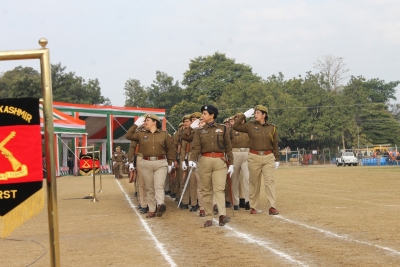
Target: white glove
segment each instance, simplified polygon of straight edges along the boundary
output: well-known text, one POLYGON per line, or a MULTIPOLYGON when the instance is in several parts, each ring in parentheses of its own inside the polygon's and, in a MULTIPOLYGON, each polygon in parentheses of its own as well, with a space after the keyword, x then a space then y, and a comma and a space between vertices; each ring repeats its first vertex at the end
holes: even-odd
POLYGON ((130 162, 129 167, 129 171, 133 171, 135 168, 132 162, 131 164, 130 162))
POLYGON ((186 170, 187 168, 186 162, 184 160, 182 163, 182 170, 186 170))
POLYGON ((145 118, 143 117, 139 117, 135 122, 134 124, 138 126, 139 127, 144 124, 145 118))
POLYGON ((250 118, 254 113, 254 109, 252 108, 250 109, 245 112, 244 113, 244 114, 246 118, 250 118))
POLYGON ((189 167, 197 168, 197 163, 193 161, 189 161, 188 164, 189 162, 189 167))
POLYGON ((193 129, 195 129, 199 127, 200 121, 201 120, 197 119, 189 126, 193 129))
POLYGON ((125 165, 128 166, 129 164, 129 162, 126 162, 125 165))
POLYGON ((116 162, 114 160, 113 165, 114 166, 116 162))
POLYGON ((234 166, 233 165, 229 165, 228 172, 229 175, 231 176, 233 174, 234 170, 234 166))
POLYGON ((279 169, 278 168, 280 164, 280 162, 275 162, 275 169, 279 169))
POLYGON ((168 171, 166 172, 170 173, 172 171, 173 165, 169 166, 168 167, 168 171))

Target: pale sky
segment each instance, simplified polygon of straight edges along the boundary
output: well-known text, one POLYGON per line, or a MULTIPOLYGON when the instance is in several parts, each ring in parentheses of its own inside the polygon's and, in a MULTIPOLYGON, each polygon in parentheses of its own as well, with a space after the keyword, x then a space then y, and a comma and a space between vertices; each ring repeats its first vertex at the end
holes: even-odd
MULTIPOLYGON (((282 71, 286 79, 300 75, 304 76, 307 71, 317 72, 312 66, 319 56, 330 54, 339 57, 343 57, 351 75, 382 79, 386 82, 400 80, 400 0, 394 0, 313 0, 290 1, 286 0, 213 0, 125 1, 83 0, 53 1, 37 0, 2 0, 0 6, 0 51, 40 48, 38 41, 41 37, 48 38, 52 64, 60 63, 86 80, 97 78, 100 82, 102 94, 110 99, 113 105, 120 106, 125 104, 124 85, 129 78, 141 80, 142 85, 150 86, 158 69, 181 81, 191 59, 220 52, 240 63, 251 65, 253 72, 265 78, 282 71)), ((20 65, 33 67, 39 70, 39 60, 0 61, 0 73, 20 65)), ((396 103, 400 103, 400 87, 396 94, 396 103)))

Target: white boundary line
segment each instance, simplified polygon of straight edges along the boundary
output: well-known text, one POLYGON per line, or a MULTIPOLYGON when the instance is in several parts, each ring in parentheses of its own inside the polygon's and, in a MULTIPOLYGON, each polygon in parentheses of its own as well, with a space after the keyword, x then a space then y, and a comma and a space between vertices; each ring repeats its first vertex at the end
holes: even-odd
POLYGON ((330 237, 339 239, 344 240, 349 242, 353 242, 374 247, 391 252, 400 256, 400 252, 396 250, 391 248, 378 245, 377 245, 363 241, 358 240, 349 238, 345 235, 341 235, 328 231, 315 227, 311 226, 298 222, 285 218, 280 215, 277 215, 276 218, 279 218, 290 223, 299 225, 309 229, 315 230, 321 233, 323 233, 330 237))
POLYGON ((122 192, 123 192, 131 207, 135 212, 138 216, 141 222, 145 229, 155 242, 157 248, 165 259, 167 260, 171 267, 175 267, 177 266, 164 247, 164 245, 160 242, 158 240, 151 230, 146 221, 142 219, 142 218, 135 208, 135 207, 128 195, 122 187, 119 181, 117 179, 116 181, 122 192))
MULTIPOLYGON (((291 263, 293 264, 297 264, 300 266, 307 267, 308 265, 302 262, 295 259, 291 256, 283 252, 273 248, 268 244, 269 242, 258 239, 254 237, 250 234, 248 234, 235 230, 233 227, 226 225, 224 227, 234 233, 236 236, 241 238, 250 243, 256 244, 269 250, 280 257, 285 259, 291 263)), ((214 219, 214 220, 217 224, 218 226, 218 220, 214 219)))

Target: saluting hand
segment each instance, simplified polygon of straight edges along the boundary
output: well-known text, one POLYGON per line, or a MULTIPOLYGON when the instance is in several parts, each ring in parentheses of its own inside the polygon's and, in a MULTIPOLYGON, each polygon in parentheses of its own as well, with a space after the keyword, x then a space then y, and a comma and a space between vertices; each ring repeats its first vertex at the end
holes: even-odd
POLYGON ((138 126, 139 127, 144 124, 145 118, 143 117, 139 117, 135 122, 134 124, 138 126))
POLYGON ((245 112, 244 113, 245 117, 248 118, 252 117, 254 113, 254 108, 252 108, 250 109, 245 112))
POLYGON ((195 129, 199 127, 200 121, 201 120, 197 119, 189 126, 193 129, 195 129))

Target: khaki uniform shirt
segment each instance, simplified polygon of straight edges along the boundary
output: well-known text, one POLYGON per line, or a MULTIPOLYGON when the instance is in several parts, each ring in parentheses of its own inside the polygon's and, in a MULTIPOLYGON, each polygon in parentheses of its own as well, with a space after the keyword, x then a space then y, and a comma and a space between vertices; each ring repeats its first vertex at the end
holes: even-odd
MULTIPOLYGON (((130 147, 128 153, 128 158, 129 162, 133 162, 133 158, 135 153, 136 147, 137 144, 138 146, 138 142, 136 141, 131 141, 130 147)), ((128 131, 126 135, 127 136, 129 131, 129 135, 130 139, 132 137, 134 132, 137 131, 143 131, 147 130, 145 128, 141 126, 142 127, 137 127, 135 130, 131 127, 128 131)), ((138 155, 136 156, 143 157, 143 153, 142 155, 140 145, 139 148, 138 155)), ((129 139, 127 137, 125 138, 129 139)))
POLYGON ((189 142, 192 142, 193 140, 195 130, 194 129, 193 130, 190 126, 185 129, 184 130, 182 134, 182 139, 189 142))
POLYGON ((239 114, 233 125, 234 130, 247 133, 250 139, 250 146, 249 146, 251 150, 264 151, 272 150, 274 154, 276 161, 279 161, 278 136, 276 130, 276 126, 268 122, 262 125, 258 122, 254 122, 242 123, 245 118, 244 114, 239 114))
POLYGON ((229 134, 229 130, 225 125, 221 125, 214 122, 214 124, 210 127, 208 123, 202 127, 195 130, 193 139, 192 144, 191 154, 189 158, 190 161, 197 161, 200 154, 212 152, 225 153, 227 157, 230 164, 233 164, 233 158, 232 147, 230 138, 229 134))
POLYGON ((126 135, 127 139, 138 142, 140 146, 140 150, 144 157, 153 157, 166 156, 170 165, 176 158, 176 154, 173 149, 172 140, 169 134, 165 131, 158 129, 153 133, 147 129, 136 131, 138 125, 133 125, 128 131, 126 135))
POLYGON ((114 152, 112 156, 112 161, 115 162, 113 161, 118 162, 124 162, 125 159, 127 159, 127 155, 125 153, 119 152, 114 152))
POLYGON ((231 141, 232 145, 232 148, 249 148, 250 146, 250 140, 248 134, 231 129, 230 132, 231 141))
POLYGON ((183 159, 180 153, 180 147, 181 141, 182 129, 178 131, 177 131, 172 138, 173 146, 174 153, 176 154, 176 160, 180 162, 183 160, 183 159))

